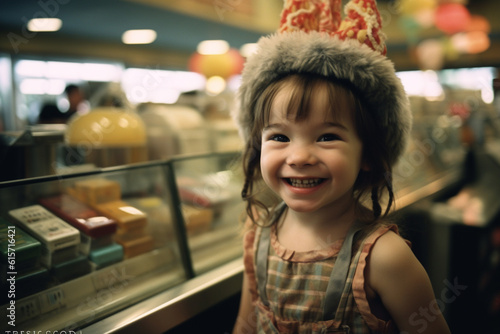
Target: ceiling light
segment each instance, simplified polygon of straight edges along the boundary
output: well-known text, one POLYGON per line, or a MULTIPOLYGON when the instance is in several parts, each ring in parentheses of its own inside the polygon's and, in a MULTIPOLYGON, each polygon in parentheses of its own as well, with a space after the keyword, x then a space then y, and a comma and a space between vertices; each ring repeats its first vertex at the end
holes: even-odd
POLYGON ((88 63, 82 63, 81 66, 81 73, 80 78, 86 81, 107 82, 111 81, 116 82, 121 79, 123 69, 120 65, 116 64, 89 63, 88 63))
POLYGON ((240 52, 242 56, 247 58, 248 57, 254 53, 258 52, 257 51, 257 43, 249 43, 242 45, 242 47, 240 48, 240 52))
POLYGON ((42 95, 46 92, 45 88, 47 84, 47 80, 43 79, 25 79, 20 82, 19 88, 22 94, 27 95, 42 95))
POLYGON ((23 79, 20 83, 20 90, 22 94, 29 95, 42 95, 46 94, 51 95, 59 95, 63 93, 65 88, 66 84, 64 80, 56 79, 47 79, 31 78, 29 79, 23 79))
POLYGON ((200 74, 191 72, 181 71, 156 70, 136 68, 129 68, 124 71, 121 81, 122 88, 128 99, 131 103, 143 103, 147 102, 166 103, 175 103, 182 92, 186 92, 198 90, 202 90, 205 88, 206 80, 204 76, 200 74))
POLYGON ((61 28, 62 24, 61 20, 57 18, 34 18, 29 21, 28 22, 27 27, 29 31, 36 32, 50 32, 57 31, 61 28))
POLYGON ((15 65, 15 70, 16 74, 20 76, 37 77, 44 77, 47 70, 47 64, 45 61, 25 60, 19 60, 15 65))
POLYGON ((123 66, 119 64, 99 63, 80 63, 72 62, 46 61, 20 60, 15 64, 15 72, 17 76, 31 78, 37 77, 51 79, 63 79, 67 81, 86 81, 107 82, 111 81, 115 82, 120 80, 123 72, 123 66))
POLYGON ((137 29, 135 30, 129 30, 124 32, 122 36, 122 42, 125 44, 149 44, 155 41, 157 36, 157 32, 151 29, 137 29))
POLYGON ((213 76, 208 79, 206 83, 206 93, 212 96, 215 96, 219 94, 225 90, 226 86, 226 82, 223 77, 217 76, 213 76))
POLYGON ((197 47, 197 52, 200 54, 205 55, 209 55, 224 54, 228 52, 230 48, 229 44, 227 41, 223 40, 207 40, 199 43, 197 47))

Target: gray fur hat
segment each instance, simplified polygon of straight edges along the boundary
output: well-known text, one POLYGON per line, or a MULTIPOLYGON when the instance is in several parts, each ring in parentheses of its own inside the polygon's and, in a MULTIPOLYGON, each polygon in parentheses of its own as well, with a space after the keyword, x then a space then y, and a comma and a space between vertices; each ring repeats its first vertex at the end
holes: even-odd
POLYGON ((412 124, 412 117, 408 99, 400 80, 396 75, 393 63, 381 53, 355 39, 342 39, 338 36, 316 31, 295 30, 271 35, 259 39, 257 51, 247 59, 242 75, 242 80, 238 95, 240 107, 235 116, 241 135, 245 141, 249 139, 249 135, 254 122, 254 112, 256 101, 268 85, 288 75, 304 73, 319 75, 331 80, 349 82, 354 88, 366 107, 373 115, 379 129, 385 133, 385 144, 390 155, 389 163, 393 165, 405 150, 412 124))

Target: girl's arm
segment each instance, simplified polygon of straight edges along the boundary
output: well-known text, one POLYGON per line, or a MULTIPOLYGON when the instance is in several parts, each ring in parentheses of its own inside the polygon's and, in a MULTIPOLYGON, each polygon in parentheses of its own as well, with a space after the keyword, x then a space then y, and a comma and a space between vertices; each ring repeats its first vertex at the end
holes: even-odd
POLYGON ((243 280, 241 296, 239 310, 235 325, 233 330, 233 334, 239 334, 246 333, 244 334, 256 333, 256 318, 253 306, 252 305, 251 296, 249 288, 248 279, 245 271, 243 275, 243 280))
POLYGON ((380 297, 384 305, 391 315, 398 328, 402 333, 413 334, 444 334, 451 333, 438 306, 445 304, 436 301, 430 281, 425 270, 402 238, 391 231, 381 236, 373 246, 368 262, 367 281, 369 288, 373 289, 380 297))

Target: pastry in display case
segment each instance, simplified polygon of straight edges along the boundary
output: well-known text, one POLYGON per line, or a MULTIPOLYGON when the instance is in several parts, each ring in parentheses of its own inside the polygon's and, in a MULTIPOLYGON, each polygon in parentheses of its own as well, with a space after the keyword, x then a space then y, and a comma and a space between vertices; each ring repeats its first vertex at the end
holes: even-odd
POLYGON ((73 330, 82 329, 185 282, 200 274, 215 268, 241 256, 240 215, 243 209, 238 195, 241 181, 234 165, 236 152, 182 158, 101 169, 88 172, 35 178, 0 183, 0 227, 2 292, 1 296, 2 316, 10 320, 2 325, 2 330, 73 330))
POLYGON ((101 268, 114 263, 121 261, 123 257, 123 247, 113 241, 113 235, 117 229, 117 225, 116 221, 100 214, 84 203, 67 194, 63 194, 39 199, 41 204, 54 213, 79 230, 80 234, 80 238, 79 251, 81 255, 87 256, 91 264, 97 268, 101 268))

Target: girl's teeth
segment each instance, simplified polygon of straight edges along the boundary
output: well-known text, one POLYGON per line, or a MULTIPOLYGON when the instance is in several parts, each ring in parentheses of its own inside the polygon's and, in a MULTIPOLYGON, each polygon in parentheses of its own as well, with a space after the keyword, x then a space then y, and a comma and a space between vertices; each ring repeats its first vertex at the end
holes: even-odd
POLYGON ((290 184, 294 187, 304 188, 313 187, 314 187, 320 184, 322 180, 322 179, 317 178, 319 179, 288 179, 289 184, 290 184))

